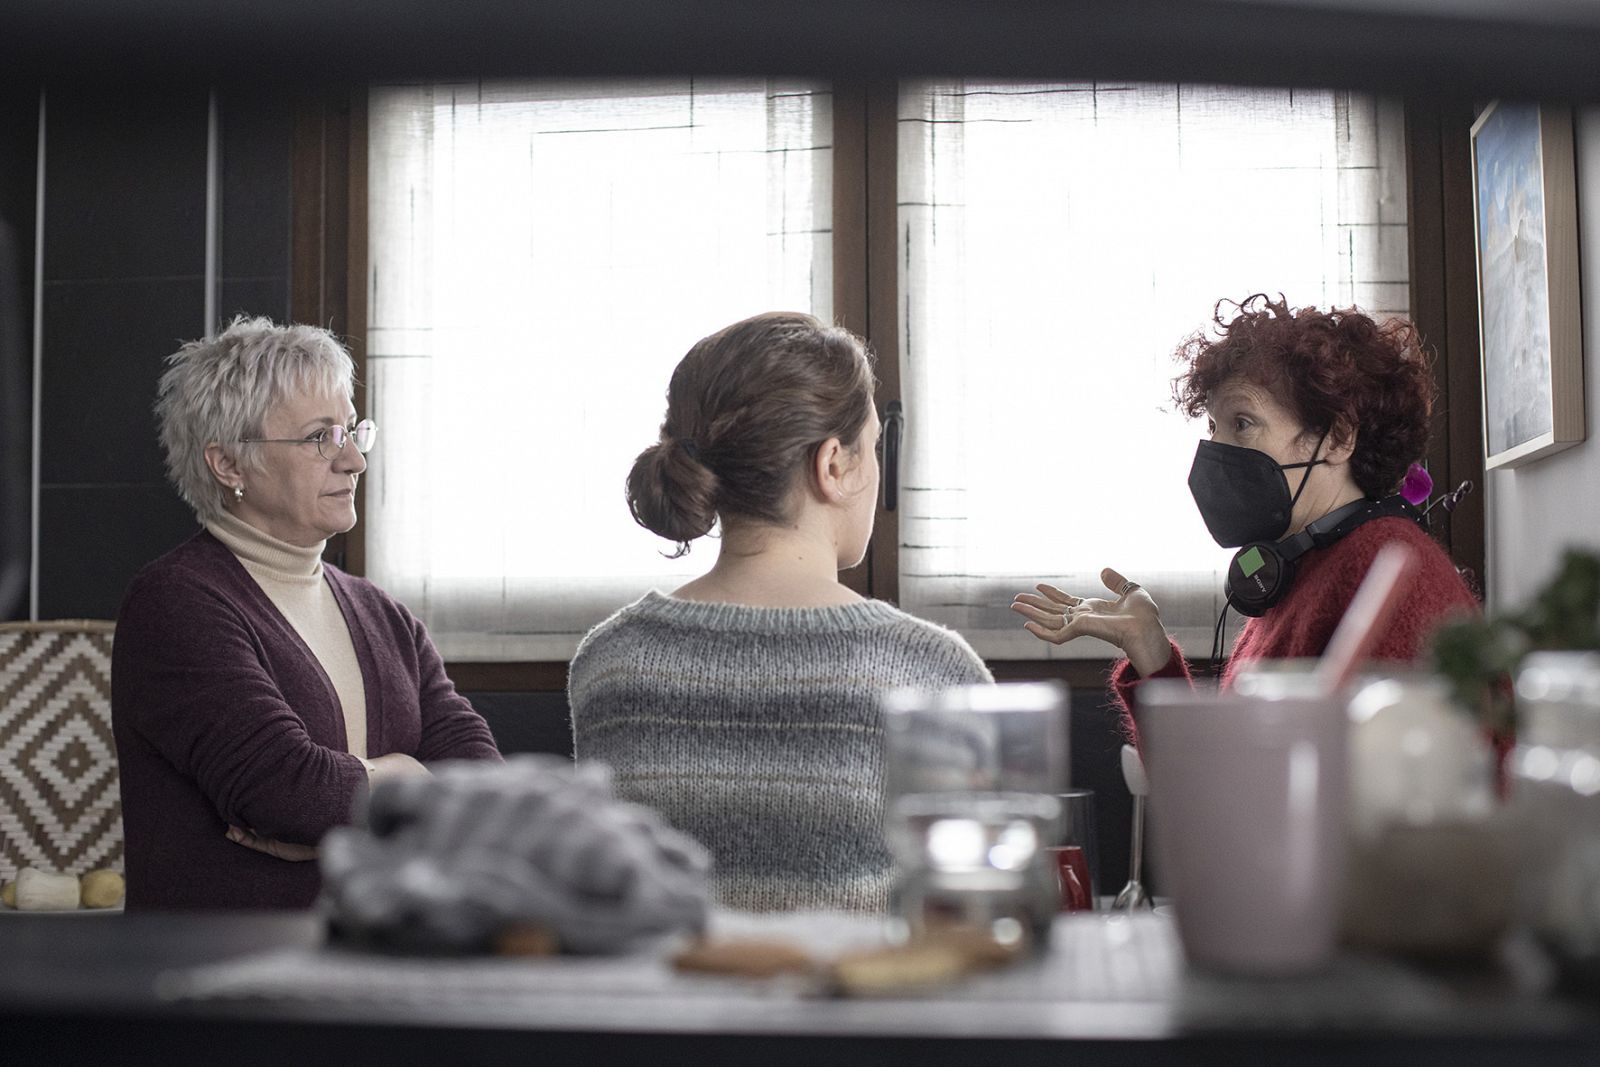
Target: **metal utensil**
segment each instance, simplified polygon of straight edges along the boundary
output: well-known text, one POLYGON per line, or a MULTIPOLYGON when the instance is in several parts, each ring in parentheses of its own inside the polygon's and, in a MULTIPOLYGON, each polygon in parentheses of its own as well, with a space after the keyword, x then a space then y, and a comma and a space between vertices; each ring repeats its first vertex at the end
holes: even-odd
POLYGON ((1153 902, 1141 883, 1145 800, 1148 793, 1148 781, 1140 755, 1134 746, 1125 744, 1120 752, 1124 778, 1133 800, 1130 857, 1130 879, 1114 899, 1112 911, 1129 911, 1153 907, 1153 902))

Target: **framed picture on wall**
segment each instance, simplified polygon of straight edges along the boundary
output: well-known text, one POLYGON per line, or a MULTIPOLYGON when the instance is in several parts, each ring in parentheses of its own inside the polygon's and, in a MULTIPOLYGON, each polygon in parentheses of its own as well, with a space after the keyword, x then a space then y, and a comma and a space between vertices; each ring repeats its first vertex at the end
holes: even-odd
POLYGON ((1585 434, 1577 237, 1577 213, 1572 114, 1569 108, 1497 100, 1484 110, 1471 129, 1486 468, 1515 467, 1581 442, 1585 434))

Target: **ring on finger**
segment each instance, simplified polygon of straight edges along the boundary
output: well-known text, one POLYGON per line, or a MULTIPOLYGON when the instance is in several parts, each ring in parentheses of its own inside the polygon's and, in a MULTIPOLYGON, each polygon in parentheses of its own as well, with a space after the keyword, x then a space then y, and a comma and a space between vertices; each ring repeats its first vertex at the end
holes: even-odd
POLYGON ((1125 596, 1134 591, 1143 588, 1137 583, 1130 580, 1125 580, 1118 591, 1118 596, 1125 596))

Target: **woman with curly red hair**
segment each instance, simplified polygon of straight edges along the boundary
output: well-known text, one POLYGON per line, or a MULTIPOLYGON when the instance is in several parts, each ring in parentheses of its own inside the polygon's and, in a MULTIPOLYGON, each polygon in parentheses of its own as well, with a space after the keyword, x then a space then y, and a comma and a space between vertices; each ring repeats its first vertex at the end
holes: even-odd
MULTIPOLYGON (((1380 546, 1397 540, 1414 548, 1418 567, 1411 595, 1386 626, 1371 655, 1378 659, 1414 661, 1433 627, 1447 614, 1477 611, 1476 601, 1445 552, 1421 529, 1419 513, 1396 495, 1409 470, 1425 453, 1435 387, 1418 332, 1398 318, 1381 324, 1356 310, 1295 309, 1259 293, 1233 305, 1238 314, 1224 322, 1225 300, 1216 306, 1213 331, 1196 333, 1176 353, 1186 369, 1174 382, 1174 398, 1186 415, 1207 417, 1210 437, 1199 444, 1188 482, 1208 529, 1221 546, 1241 548, 1228 570, 1228 604, 1250 617, 1221 676, 1226 688, 1243 665, 1255 660, 1321 655, 1380 546)), ((1145 590, 1109 568, 1101 574, 1113 598, 1076 597, 1046 584, 1018 596, 1013 605, 1035 637, 1059 644, 1087 635, 1110 641, 1127 654, 1112 672, 1112 688, 1127 709, 1142 677, 1188 677, 1189 665, 1162 625, 1157 604, 1145 590)))

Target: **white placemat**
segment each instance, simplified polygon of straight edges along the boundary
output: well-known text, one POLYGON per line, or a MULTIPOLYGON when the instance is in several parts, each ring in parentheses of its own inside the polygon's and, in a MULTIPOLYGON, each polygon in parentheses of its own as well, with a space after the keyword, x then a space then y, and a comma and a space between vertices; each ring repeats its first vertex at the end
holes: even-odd
MULTIPOLYGON (((790 978, 765 981, 676 973, 669 960, 682 939, 668 938, 643 946, 630 955, 612 957, 426 958, 388 956, 330 946, 275 951, 163 976, 162 995, 181 1000, 256 999, 350 1005, 463 1005, 505 1008, 540 1000, 547 1014, 555 1002, 590 1003, 600 1000, 742 1000, 803 999, 823 993, 815 984, 790 978)), ((1175 995, 1182 960, 1170 923, 1152 915, 1131 917, 1065 916, 1056 925, 1049 953, 1006 969, 977 974, 951 986, 921 994, 918 998, 950 996, 979 1001, 1164 1001, 1175 995)), ((724 912, 713 917, 712 934, 727 937, 753 936, 790 939, 820 959, 884 942, 880 920, 836 913, 803 913, 763 916, 724 912)))

